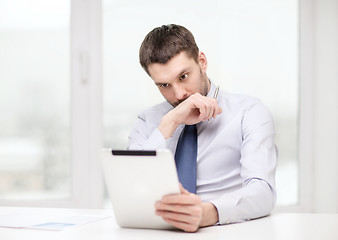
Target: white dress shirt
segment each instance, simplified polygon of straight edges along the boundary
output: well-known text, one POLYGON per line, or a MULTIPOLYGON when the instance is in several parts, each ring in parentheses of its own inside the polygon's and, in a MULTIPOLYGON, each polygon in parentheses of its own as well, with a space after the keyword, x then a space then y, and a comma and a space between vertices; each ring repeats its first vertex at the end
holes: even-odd
MULTIPOLYGON (((213 120, 197 123, 198 141, 197 170, 197 195, 204 201, 211 202, 217 208, 220 224, 239 222, 268 215, 272 210, 276 202, 275 179, 275 174, 277 162, 277 153, 274 141, 274 127, 272 117, 268 109, 256 98, 238 94, 232 94, 219 90, 218 104, 224 111, 213 120)), ((180 125, 169 139, 165 139, 158 129, 162 117, 174 108, 166 101, 146 110, 139 115, 136 124, 129 137, 129 149, 140 150, 170 149, 174 155, 179 137, 184 125, 180 125)), ((212 97, 216 89, 212 82, 211 87, 207 96, 212 97)))

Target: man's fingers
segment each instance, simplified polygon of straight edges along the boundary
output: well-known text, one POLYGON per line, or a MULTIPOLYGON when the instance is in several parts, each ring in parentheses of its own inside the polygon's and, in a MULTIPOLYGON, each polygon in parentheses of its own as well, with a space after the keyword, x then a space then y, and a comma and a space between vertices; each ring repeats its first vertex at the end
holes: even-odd
POLYGON ((188 223, 172 220, 167 218, 163 218, 166 222, 175 227, 183 230, 187 232, 195 232, 197 231, 199 226, 198 225, 194 225, 190 223, 188 223))
POLYGON ((179 183, 180 190, 181 194, 190 194, 190 192, 185 189, 181 183, 179 183))
POLYGON ((200 205, 190 206, 192 205, 180 205, 162 204, 162 206, 158 208, 157 209, 155 213, 156 213, 156 215, 160 216, 167 222, 172 225, 185 231, 192 232, 197 231, 198 228, 201 221, 202 211, 202 209, 200 205), (162 207, 166 210, 158 210, 162 208, 162 207))
POLYGON ((216 99, 209 99, 212 101, 213 107, 213 113, 212 117, 214 118, 218 117, 216 116, 222 112, 221 108, 219 108, 218 103, 216 99))
POLYGON ((201 214, 201 210, 200 205, 191 205, 173 204, 166 204, 161 202, 157 202, 155 205, 156 211, 165 212, 172 212, 176 213, 185 214, 196 216, 198 216, 201 214))
POLYGON ((216 99, 210 98, 202 95, 198 93, 195 93, 181 103, 173 110, 175 114, 175 119, 179 119, 180 123, 187 124, 189 125, 199 123, 199 122, 208 120, 212 118, 217 118, 215 117, 223 111, 219 107, 216 99))
POLYGON ((218 114, 222 113, 222 109, 218 106, 218 104, 217 100, 212 98, 201 96, 200 103, 201 110, 202 108, 206 109, 202 112, 203 118, 203 120, 207 120, 212 118, 216 118, 218 114))
POLYGON ((176 194, 166 195, 162 197, 161 201, 155 203, 156 214, 161 217, 170 224, 185 231, 192 232, 197 231, 199 225, 202 218, 202 203, 200 199, 196 194, 190 193, 180 184, 180 188, 181 194, 176 194))
POLYGON ((217 112, 216 109, 218 108, 217 103, 215 100, 204 96, 199 95, 201 94, 196 94, 195 96, 194 94, 192 99, 194 102, 194 107, 198 108, 200 113, 200 114, 199 118, 203 121, 207 120, 213 117, 215 112, 217 112))
POLYGON ((216 118, 217 115, 221 114, 223 110, 221 109, 223 108, 217 107, 217 111, 215 111, 215 113, 213 114, 215 114, 214 118, 216 118))
POLYGON ((201 201, 199 197, 195 194, 189 193, 190 192, 183 194, 178 194, 166 195, 162 197, 161 201, 162 203, 171 204, 182 204, 186 205, 197 204, 201 203, 201 201))
POLYGON ((194 94, 192 98, 193 103, 194 107, 198 109, 199 111, 199 119, 202 121, 206 120, 206 119, 209 114, 210 108, 208 103, 204 97, 199 94, 194 94))
POLYGON ((165 219, 168 219, 174 221, 188 223, 194 223, 199 222, 199 215, 181 214, 182 213, 170 212, 164 212, 158 211, 155 213, 157 213, 165 219))

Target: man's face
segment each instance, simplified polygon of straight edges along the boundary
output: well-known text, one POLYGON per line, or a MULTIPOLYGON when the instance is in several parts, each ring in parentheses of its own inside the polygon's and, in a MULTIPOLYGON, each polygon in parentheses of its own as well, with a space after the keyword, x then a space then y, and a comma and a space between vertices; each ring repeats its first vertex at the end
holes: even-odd
POLYGON ((158 87, 161 93, 168 102, 175 107, 190 96, 195 93, 199 93, 204 96, 206 96, 210 88, 210 84, 206 75, 207 61, 204 53, 200 52, 199 57, 199 62, 197 63, 184 52, 183 52, 176 55, 165 64, 155 63, 149 65, 148 68, 151 77, 155 83, 158 87))

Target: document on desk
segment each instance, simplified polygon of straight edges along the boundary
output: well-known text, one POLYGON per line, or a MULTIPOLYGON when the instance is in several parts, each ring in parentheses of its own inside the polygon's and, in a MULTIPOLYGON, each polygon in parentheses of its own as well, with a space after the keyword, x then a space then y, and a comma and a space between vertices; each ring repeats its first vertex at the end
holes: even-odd
POLYGON ((92 222, 111 217, 107 215, 101 216, 103 215, 86 215, 82 214, 74 215, 56 215, 25 213, 26 214, 20 213, 14 213, 12 214, 8 214, 0 215, 0 227, 15 228, 35 229, 46 230, 55 230, 53 231, 68 229, 68 228, 92 222))

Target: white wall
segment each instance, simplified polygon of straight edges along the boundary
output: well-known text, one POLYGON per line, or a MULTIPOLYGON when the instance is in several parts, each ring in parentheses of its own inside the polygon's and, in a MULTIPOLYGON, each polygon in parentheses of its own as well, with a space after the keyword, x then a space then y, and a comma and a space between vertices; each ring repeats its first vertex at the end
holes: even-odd
POLYGON ((314 42, 315 57, 314 61, 315 67, 314 75, 315 79, 315 96, 316 102, 314 107, 316 112, 314 120, 315 136, 315 152, 314 177, 316 180, 314 188, 315 196, 315 201, 314 210, 321 212, 338 212, 338 130, 337 126, 338 122, 338 0, 317 0, 315 3, 315 13, 314 31, 315 35, 314 42))
POLYGON ((301 130, 300 138, 301 148, 300 152, 301 166, 301 201, 303 201, 304 210, 316 212, 338 212, 338 98, 338 1, 334 0, 301 0, 301 33, 300 37, 301 55, 300 59, 301 91, 301 130), (307 108, 303 109, 306 104, 307 108))

